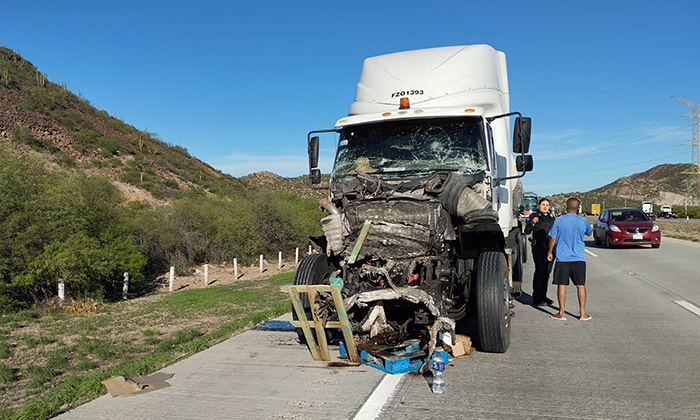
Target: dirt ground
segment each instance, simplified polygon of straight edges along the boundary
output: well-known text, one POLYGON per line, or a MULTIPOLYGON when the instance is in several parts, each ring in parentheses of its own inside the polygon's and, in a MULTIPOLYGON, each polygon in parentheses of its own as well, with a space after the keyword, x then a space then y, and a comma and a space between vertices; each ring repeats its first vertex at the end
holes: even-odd
MULTIPOLYGON (((295 271, 297 267, 294 259, 282 261, 282 266, 278 268, 278 259, 272 261, 263 260, 263 271, 261 272, 259 264, 247 266, 238 265, 237 274, 237 278, 233 264, 228 264, 216 265, 210 264, 208 268, 208 280, 205 285, 205 266, 203 265, 196 268, 193 274, 184 276, 178 275, 176 272, 173 283, 173 291, 188 289, 194 289, 212 286, 231 284, 238 280, 247 280, 259 278, 266 278, 281 273, 295 271)), ((169 273, 165 273, 157 278, 158 287, 157 292, 169 292, 169 273)), ((299 255, 299 261, 301 261, 305 255, 299 255)))

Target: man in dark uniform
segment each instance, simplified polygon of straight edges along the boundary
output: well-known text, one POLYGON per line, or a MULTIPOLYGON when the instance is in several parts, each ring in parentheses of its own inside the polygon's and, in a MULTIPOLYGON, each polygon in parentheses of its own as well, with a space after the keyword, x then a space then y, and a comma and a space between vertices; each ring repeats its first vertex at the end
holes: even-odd
POLYGON ((535 266, 535 271, 533 277, 533 305, 537 306, 546 304, 548 305, 554 302, 546 296, 549 276, 552 268, 552 264, 547 258, 549 240, 548 233, 554 222, 555 218, 549 214, 550 204, 548 198, 541 198, 538 203, 538 210, 530 215, 527 221, 525 229, 525 234, 531 234, 532 250, 533 259, 535 266))

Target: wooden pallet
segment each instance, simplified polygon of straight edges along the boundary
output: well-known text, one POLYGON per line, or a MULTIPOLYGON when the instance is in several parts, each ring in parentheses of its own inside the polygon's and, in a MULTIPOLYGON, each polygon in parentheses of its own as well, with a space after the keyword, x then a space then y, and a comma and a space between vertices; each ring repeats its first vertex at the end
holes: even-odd
POLYGON ((325 329, 341 329, 348 355, 351 361, 356 362, 360 361, 357 349, 354 342, 352 330, 340 291, 340 286, 336 285, 289 285, 281 286, 281 290, 289 295, 293 308, 298 320, 292 321, 292 325, 302 329, 308 346, 314 360, 331 361, 325 329), (316 310, 318 306, 316 302, 316 297, 319 292, 331 292, 339 321, 323 321, 316 316, 316 310), (301 302, 300 293, 306 293, 311 306, 312 320, 308 319, 301 302), (312 333, 312 325, 316 332, 316 337, 312 333))

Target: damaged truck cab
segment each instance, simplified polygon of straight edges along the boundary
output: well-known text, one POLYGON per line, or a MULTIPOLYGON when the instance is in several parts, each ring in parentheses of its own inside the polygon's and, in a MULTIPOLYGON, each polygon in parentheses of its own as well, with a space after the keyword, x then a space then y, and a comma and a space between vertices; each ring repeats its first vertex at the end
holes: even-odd
POLYGON ((302 260, 294 284, 318 284, 340 279, 345 304, 357 338, 368 345, 390 344, 417 337, 432 353, 440 332, 454 333, 455 322, 470 313, 476 316, 481 349, 491 352, 505 352, 509 345, 513 297, 519 293, 522 280, 521 244, 523 239, 518 213, 522 190, 519 178, 532 169, 532 157, 527 155, 530 139, 530 120, 510 111, 505 55, 485 44, 409 51, 368 58, 364 62, 355 98, 347 116, 337 121, 334 129, 309 132, 308 145, 311 183, 320 183, 318 164, 319 139, 315 133, 338 132, 338 145, 330 181, 329 197, 319 203, 330 214, 321 221, 325 236, 311 239, 323 250, 302 260), (515 121, 511 137, 511 118, 515 121))

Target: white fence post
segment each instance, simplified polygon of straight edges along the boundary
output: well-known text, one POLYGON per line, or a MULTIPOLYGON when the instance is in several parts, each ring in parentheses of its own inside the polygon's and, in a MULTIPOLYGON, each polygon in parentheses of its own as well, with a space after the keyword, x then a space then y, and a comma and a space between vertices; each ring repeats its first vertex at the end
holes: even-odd
POLYGON ((209 274, 209 264, 205 264, 204 267, 204 284, 205 288, 208 284, 209 274))
POLYGON ((58 288, 58 296, 62 304, 65 300, 65 284, 63 280, 64 279, 59 279, 58 288))
POLYGON ((308 255, 311 255, 312 249, 311 245, 309 245, 308 250, 308 255))
POLYGON ((279 251, 278 258, 278 269, 281 269, 282 267, 282 251, 279 251))
POLYGON ((237 258, 235 258, 233 259, 234 271, 234 279, 237 280, 238 278, 238 271, 237 258))
POLYGON ((259 261, 260 274, 261 273, 263 273, 263 254, 260 254, 259 261))
POLYGON ((299 261, 299 249, 300 248, 296 247, 295 252, 295 265, 298 265, 299 261))
POLYGON ((124 272, 124 277, 122 295, 123 300, 127 300, 128 296, 129 282, 130 277, 128 272, 124 272))
POLYGON ((174 285, 175 267, 171 266, 170 268, 169 285, 169 291, 172 292, 173 290, 174 285))

